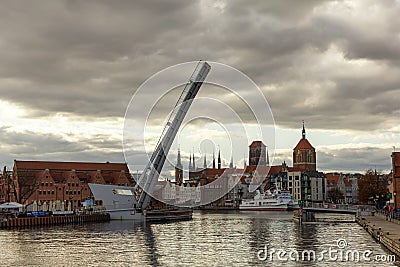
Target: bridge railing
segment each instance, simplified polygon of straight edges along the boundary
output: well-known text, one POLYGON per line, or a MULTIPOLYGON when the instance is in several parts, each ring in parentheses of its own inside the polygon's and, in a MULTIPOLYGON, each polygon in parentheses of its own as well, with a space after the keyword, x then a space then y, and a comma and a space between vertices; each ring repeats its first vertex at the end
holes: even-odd
POLYGON ((330 209, 347 210, 357 211, 358 210, 364 211, 375 212, 375 208, 374 206, 366 205, 362 205, 344 204, 324 203, 310 203, 310 204, 306 206, 310 208, 326 209, 330 209))
POLYGON ((356 209, 358 208, 353 205, 340 204, 326 203, 313 203, 307 207, 313 208, 324 209, 332 209, 349 210, 358 210, 356 209))

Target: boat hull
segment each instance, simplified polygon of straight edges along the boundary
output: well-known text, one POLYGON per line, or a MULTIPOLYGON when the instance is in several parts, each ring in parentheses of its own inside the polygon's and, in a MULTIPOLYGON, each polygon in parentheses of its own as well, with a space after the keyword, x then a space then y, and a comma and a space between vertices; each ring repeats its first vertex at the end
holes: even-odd
POLYGON ((286 211, 288 210, 288 206, 285 204, 281 205, 267 206, 239 206, 239 210, 248 211, 286 211))

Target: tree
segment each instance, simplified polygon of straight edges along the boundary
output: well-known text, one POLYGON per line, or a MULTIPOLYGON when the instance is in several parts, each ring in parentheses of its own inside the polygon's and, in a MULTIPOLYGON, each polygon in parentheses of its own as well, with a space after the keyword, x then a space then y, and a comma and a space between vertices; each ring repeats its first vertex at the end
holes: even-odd
POLYGON ((377 172, 370 169, 366 171, 366 175, 358 181, 358 191, 359 201, 364 204, 375 204, 375 201, 382 198, 386 196, 387 188, 387 179, 383 175, 379 175, 377 172))
POLYGON ((340 201, 344 199, 344 195, 342 191, 337 187, 333 188, 328 191, 328 196, 327 196, 329 200, 333 203, 337 203, 342 202, 340 201))

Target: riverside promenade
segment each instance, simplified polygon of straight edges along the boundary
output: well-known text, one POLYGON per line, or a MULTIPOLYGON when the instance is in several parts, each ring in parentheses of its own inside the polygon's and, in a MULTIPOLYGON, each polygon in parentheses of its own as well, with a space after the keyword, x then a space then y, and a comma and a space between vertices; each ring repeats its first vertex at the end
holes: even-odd
POLYGON ((400 257, 400 225, 397 220, 396 222, 386 220, 385 216, 377 214, 374 216, 356 216, 356 222, 360 225, 380 243, 393 253, 398 257, 400 257))

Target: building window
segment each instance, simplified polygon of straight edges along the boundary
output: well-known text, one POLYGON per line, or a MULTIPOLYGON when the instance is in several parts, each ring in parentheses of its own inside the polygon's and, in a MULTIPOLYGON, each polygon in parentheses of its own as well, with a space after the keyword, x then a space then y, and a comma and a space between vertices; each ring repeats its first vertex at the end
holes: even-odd
POLYGON ((53 184, 54 183, 50 182, 50 186, 53 186, 53 184))
POLYGON ((66 190, 66 194, 67 196, 69 191, 67 190, 66 190))
POLYGON ((46 187, 48 187, 48 182, 46 182, 46 187))
POLYGON ((43 194, 42 193, 42 191, 40 190, 38 190, 39 195, 43 194))
POLYGON ((52 190, 52 194, 53 196, 55 192, 53 191, 55 190, 52 190))
POLYGON ((76 183, 76 187, 78 187, 79 183, 77 181, 76 183))
POLYGON ((46 195, 46 191, 44 189, 43 191, 43 195, 46 195))
POLYGON ((80 191, 77 191, 78 195, 80 195, 80 191))
POLYGON ((73 194, 76 195, 76 190, 75 191, 74 189, 73 194))
POLYGON ((70 187, 70 182, 68 182, 68 187, 70 187))
POLYGON ((49 189, 48 192, 49 196, 51 193, 51 191, 49 189))
POLYGON ((44 186, 44 182, 41 182, 41 186, 44 186))

